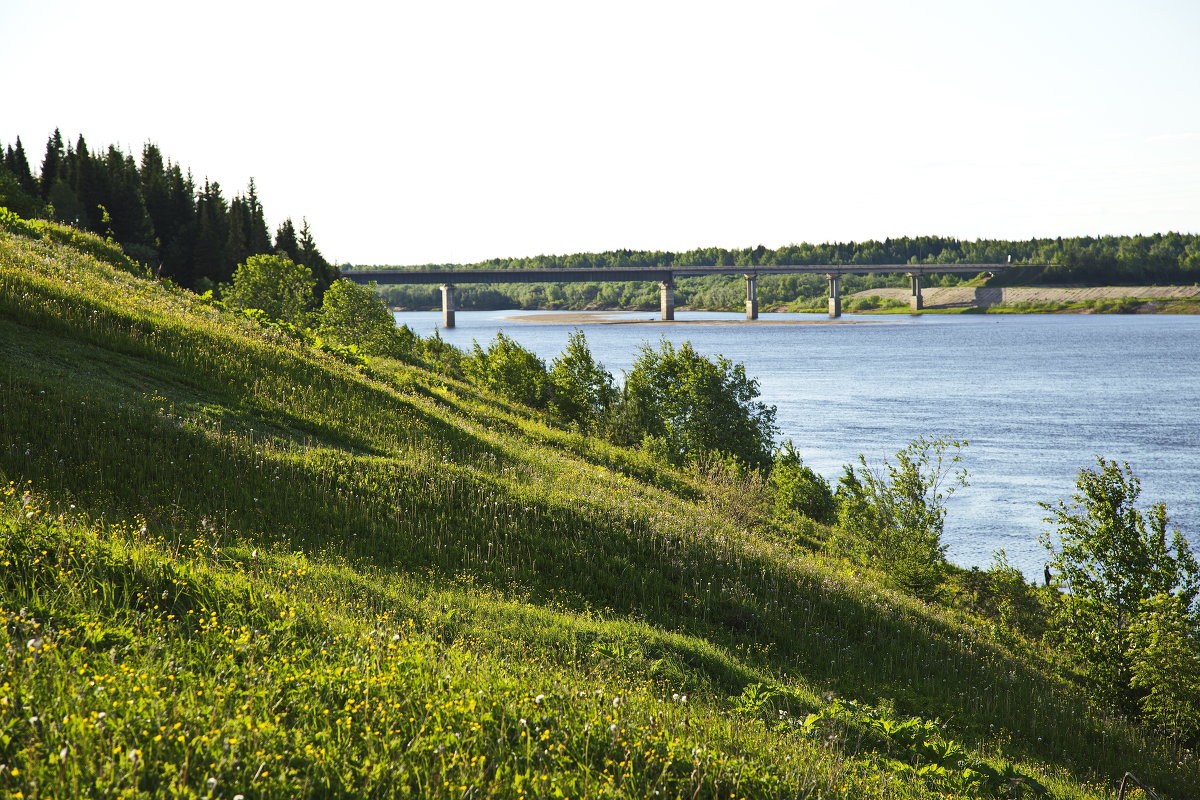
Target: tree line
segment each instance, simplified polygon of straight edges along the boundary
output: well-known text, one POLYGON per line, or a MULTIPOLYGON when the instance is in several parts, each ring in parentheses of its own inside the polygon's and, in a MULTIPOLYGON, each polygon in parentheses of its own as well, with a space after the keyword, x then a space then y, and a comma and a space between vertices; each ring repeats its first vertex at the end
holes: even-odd
MULTIPOLYGON (((995 263, 1048 264, 999 274, 989 281, 990 285, 1086 284, 1091 285, 1155 285, 1200 283, 1200 235, 1173 233, 1145 235, 966 241, 947 237, 923 236, 839 243, 797 244, 771 249, 762 246, 742 249, 704 248, 680 252, 620 250, 606 252, 496 259, 465 265, 425 265, 431 268, 453 266, 466 269, 607 268, 702 266, 757 267, 824 264, 839 265, 995 263)), ((459 287, 457 301, 462 308, 654 308, 658 302, 657 288, 649 282, 598 282, 565 284, 499 284, 459 287)), ((703 308, 739 308, 745 296, 739 276, 708 276, 679 279, 676 288, 676 305, 703 308)), ((827 288, 821 275, 776 275, 759 277, 758 296, 762 307, 820 302, 827 288)), ((423 309, 440 303, 433 287, 390 285, 379 290, 390 306, 423 309)), ((847 293, 903 284, 903 275, 843 277, 843 288, 847 293)), ((955 285, 974 277, 974 273, 927 276, 927 285, 955 285)))
POLYGON ((253 178, 245 192, 227 199, 217 181, 196 182, 190 171, 164 157, 157 145, 146 143, 138 161, 114 145, 93 151, 81 134, 72 145, 56 130, 47 141, 40 168, 35 174, 21 139, 4 147, 0 163, 0 204, 25 218, 42 218, 66 223, 117 241, 129 256, 147 266, 156 274, 200 292, 230 281, 238 265, 255 255, 278 254, 307 267, 314 277, 318 298, 339 273, 320 253, 306 219, 298 229, 289 217, 271 235, 253 178))

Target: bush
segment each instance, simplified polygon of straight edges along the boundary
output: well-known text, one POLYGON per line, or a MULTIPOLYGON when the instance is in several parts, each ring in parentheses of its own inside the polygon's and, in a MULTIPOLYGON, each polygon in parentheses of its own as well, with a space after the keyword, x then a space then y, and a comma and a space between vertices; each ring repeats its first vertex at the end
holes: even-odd
POLYGON ((233 276, 233 284, 224 293, 224 301, 232 307, 242 309, 258 308, 265 312, 269 318, 297 325, 302 325, 306 311, 312 302, 316 282, 309 268, 292 262, 288 257, 273 255, 253 255, 237 268, 233 276))
POLYGON ((881 564, 905 589, 924 599, 933 598, 943 577, 945 546, 940 542, 946 513, 945 499, 959 487, 967 485, 967 472, 952 469, 962 456, 947 453, 967 446, 965 441, 920 437, 896 454, 896 465, 885 461, 880 468, 870 468, 861 454, 858 467, 847 464, 838 489, 840 539, 859 560, 881 564))
POLYGON ((760 402, 757 381, 747 377, 743 366, 720 356, 711 360, 696 352, 689 341, 677 347, 663 339, 657 349, 644 343, 627 378, 613 434, 619 444, 638 444, 648 436, 661 440, 667 459, 676 464, 695 462, 708 453, 717 452, 733 456, 754 468, 770 467, 775 409, 760 402))
POLYGON ((558 417, 586 432, 594 431, 601 427, 618 396, 611 374, 606 371, 601 363, 596 362, 589 349, 583 331, 575 330, 569 336, 567 348, 552 364, 549 374, 549 380, 553 391, 552 407, 558 417))
POLYGON ((1200 628, 1197 618, 1177 595, 1159 594, 1142 603, 1140 615, 1131 627, 1131 687, 1147 692, 1140 700, 1141 709, 1147 717, 1171 736, 1194 741, 1200 732, 1200 628))
POLYGON ((545 363, 533 353, 499 330, 488 349, 484 349, 475 341, 472 350, 463 363, 463 371, 469 379, 507 399, 537 409, 546 409, 552 393, 545 363))
POLYGON ((1176 529, 1169 538, 1165 504, 1157 503, 1144 512, 1136 506, 1142 487, 1129 465, 1098 458, 1097 469, 1080 469, 1071 503, 1041 504, 1051 515, 1044 519, 1056 527, 1056 532, 1043 534, 1042 542, 1052 555, 1051 564, 1069 588, 1055 622, 1055 633, 1072 651, 1096 698, 1133 712, 1138 708, 1138 690, 1133 686, 1132 629, 1144 612, 1144 604, 1160 595, 1173 596, 1190 615, 1200 589, 1200 566, 1182 534, 1176 529))
POLYGON ((335 340, 344 345, 353 345, 366 353, 410 360, 416 346, 416 337, 408 327, 397 327, 395 320, 373 290, 374 284, 364 287, 344 279, 338 279, 326 290, 317 321, 317 329, 321 336, 335 340))
POLYGON ((776 451, 769 479, 774 501, 775 515, 782 517, 794 512, 823 524, 831 524, 836 520, 837 506, 831 487, 827 480, 804 465, 792 441, 788 440, 776 451))

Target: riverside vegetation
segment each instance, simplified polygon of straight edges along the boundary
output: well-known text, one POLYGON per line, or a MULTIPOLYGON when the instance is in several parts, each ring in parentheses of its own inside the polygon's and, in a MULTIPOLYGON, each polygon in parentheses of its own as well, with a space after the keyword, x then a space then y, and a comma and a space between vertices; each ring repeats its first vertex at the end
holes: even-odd
POLYGON ((198 295, 151 277, 110 240, 0 210, 0 647, 0 791, 6 797, 457 797, 1105 798, 1128 769, 1165 797, 1193 797, 1200 778, 1196 756, 1196 564, 1157 506, 1142 514, 1135 477, 1108 461, 1081 473, 1078 497, 1047 508, 1057 527, 1048 539, 1057 572, 1076 592, 1031 586, 999 556, 989 571, 946 565, 938 545, 944 487, 961 484, 954 458, 963 443, 920 439, 890 463, 853 465, 835 490, 805 467, 793 444, 765 454, 773 419, 738 366, 664 345, 647 347, 620 391, 577 336, 549 367, 503 338, 467 353, 380 323, 382 306, 345 281, 330 285, 317 312, 285 302, 264 312, 291 260, 275 255, 248 260, 220 297, 198 295), (1093 577, 1116 563, 1131 579, 1114 595, 1093 577), (1089 615, 1106 638, 1099 650, 1080 641, 1089 615), (729 421, 705 430, 695 413, 729 421))

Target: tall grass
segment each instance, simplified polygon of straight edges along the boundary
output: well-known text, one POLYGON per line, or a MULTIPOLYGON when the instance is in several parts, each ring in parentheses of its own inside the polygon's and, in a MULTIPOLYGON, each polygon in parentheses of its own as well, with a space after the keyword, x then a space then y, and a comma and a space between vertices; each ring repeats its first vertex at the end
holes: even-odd
POLYGON ((553 796, 782 796, 919 797, 944 792, 918 776, 890 772, 868 754, 831 748, 771 719, 747 719, 734 701, 748 685, 774 686, 773 712, 803 715, 838 695, 941 721, 981 758, 1019 760, 1063 796, 1103 796, 1095 786, 1128 769, 1170 791, 1200 784, 1196 762, 1143 730, 1093 711, 1036 650, 999 641, 973 619, 893 593, 879 580, 712 496, 712 486, 637 454, 552 427, 535 415, 416 366, 378 359, 367 373, 48 237, 0 234, 0 477, 13 482, 3 502, 4 593, 0 600, 11 655, 1 696, 0 785, 11 793, 210 796, 553 796))

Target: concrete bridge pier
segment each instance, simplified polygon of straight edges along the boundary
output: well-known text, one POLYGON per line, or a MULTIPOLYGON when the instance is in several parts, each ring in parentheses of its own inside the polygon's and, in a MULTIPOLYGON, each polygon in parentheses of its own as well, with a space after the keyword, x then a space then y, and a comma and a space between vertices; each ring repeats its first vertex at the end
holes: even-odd
POLYGON ((443 328, 447 329, 451 329, 455 327, 455 313, 454 286, 451 284, 443 284, 441 287, 443 328))
POLYGON ((921 277, 919 273, 906 273, 910 279, 911 288, 910 307, 911 311, 920 311, 923 307, 923 302, 921 292, 921 277))
POLYGON ((829 282, 828 317, 832 319, 837 318, 841 316, 841 309, 839 289, 839 275, 835 273, 830 273, 826 275, 829 282))
POLYGON ((744 275, 746 282, 746 299, 745 303, 747 320, 754 320, 758 319, 759 314, 756 289, 756 279, 757 275, 752 273, 748 273, 744 275))
POLYGON ((661 320, 666 321, 674 321, 674 282, 670 280, 660 282, 660 300, 661 320))

